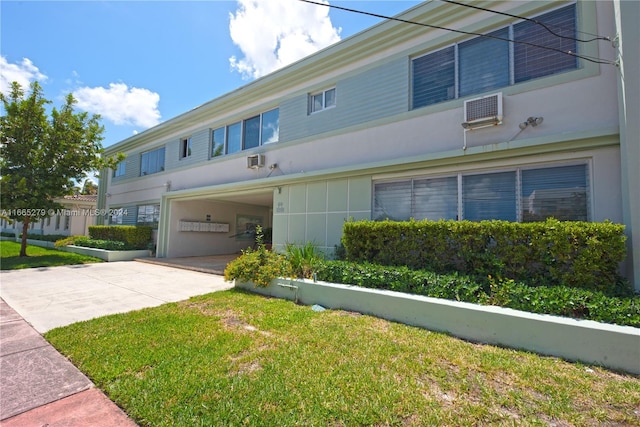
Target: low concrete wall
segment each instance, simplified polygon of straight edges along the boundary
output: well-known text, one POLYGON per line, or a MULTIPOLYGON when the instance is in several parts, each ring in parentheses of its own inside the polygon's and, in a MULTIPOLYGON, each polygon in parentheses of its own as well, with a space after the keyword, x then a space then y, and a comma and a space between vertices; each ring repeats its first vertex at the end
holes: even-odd
POLYGON ((256 287, 251 283, 236 283, 236 287, 265 295, 297 301, 307 305, 318 304, 328 308, 355 311, 431 330, 445 332, 467 340, 510 347, 587 363, 640 375, 640 329, 631 327, 606 324, 593 321, 573 319, 548 315, 542 315, 493 306, 486 306, 354 286, 304 280, 293 280, 277 279, 267 288, 256 287))
MULTIPOLYGON (((65 247, 55 248, 54 242, 42 241, 41 240, 27 239, 28 246, 29 245, 44 247, 49 248, 53 248, 64 251, 69 252, 96 257, 108 262, 127 261, 131 261, 136 258, 143 258, 149 256, 149 250, 145 249, 141 250, 113 251, 100 249, 83 247, 71 245, 65 247)), ((1 236, 3 240, 9 240, 21 243, 21 239, 15 239, 8 237, 1 236)))
MULTIPOLYGON (((27 239, 27 244, 30 245, 38 246, 48 248, 55 248, 54 243, 54 242, 39 240, 31 239, 27 239)), ((18 239, 17 242, 20 243, 22 239, 18 239)))
POLYGON ((96 257, 108 262, 127 261, 131 261, 136 258, 149 257, 149 250, 138 250, 114 251, 69 245, 69 246, 58 248, 61 250, 74 253, 96 257))

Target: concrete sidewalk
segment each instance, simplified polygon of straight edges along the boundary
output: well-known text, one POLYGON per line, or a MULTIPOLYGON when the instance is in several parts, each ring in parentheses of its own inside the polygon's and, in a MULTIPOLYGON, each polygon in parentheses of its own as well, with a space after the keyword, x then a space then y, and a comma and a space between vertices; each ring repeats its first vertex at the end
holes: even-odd
POLYGON ((222 276, 158 265, 129 261, 104 263, 5 271, 0 272, 0 296, 41 334, 51 329, 81 321, 116 313, 120 313, 187 299, 191 297, 233 287, 232 283, 224 281, 222 276))
POLYGON ((96 317, 150 307, 233 287, 220 276, 137 262, 121 262, 10 271, 0 272, 0 427, 46 426, 50 427, 111 426, 132 426, 136 425, 87 378, 40 335, 53 328, 96 317))

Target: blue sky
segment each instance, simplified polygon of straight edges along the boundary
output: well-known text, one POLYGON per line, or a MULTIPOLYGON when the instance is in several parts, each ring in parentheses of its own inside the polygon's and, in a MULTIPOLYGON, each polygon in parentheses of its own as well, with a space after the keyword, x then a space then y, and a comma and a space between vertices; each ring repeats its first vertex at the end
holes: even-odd
MULTIPOLYGON (((16 80, 25 85, 34 80, 41 81, 46 97, 59 106, 66 94, 73 93, 78 100, 79 109, 102 115, 105 130, 103 146, 111 145, 248 83, 258 77, 378 23, 381 19, 291 0, 183 1, 21 1, 1 0, 0 5, 0 88, 5 93, 9 81, 16 80)), ((330 4, 391 16, 416 5, 420 1, 341 1, 331 0, 330 4)))

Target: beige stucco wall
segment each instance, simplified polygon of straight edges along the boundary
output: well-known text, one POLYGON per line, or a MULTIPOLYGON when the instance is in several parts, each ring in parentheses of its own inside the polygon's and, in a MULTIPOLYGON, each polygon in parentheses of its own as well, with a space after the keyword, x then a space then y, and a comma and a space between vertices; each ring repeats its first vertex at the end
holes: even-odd
POLYGON ((249 215, 263 218, 265 227, 271 226, 270 208, 243 204, 231 203, 221 201, 191 200, 189 201, 172 201, 169 213, 168 245, 165 257, 197 256, 227 254, 237 253, 242 249, 252 246, 253 240, 242 239, 236 236, 236 223, 238 215, 249 215), (179 224, 181 220, 206 222, 207 215, 210 215, 210 223, 224 223, 229 224, 229 232, 224 233, 216 232, 198 232, 180 231, 179 224))

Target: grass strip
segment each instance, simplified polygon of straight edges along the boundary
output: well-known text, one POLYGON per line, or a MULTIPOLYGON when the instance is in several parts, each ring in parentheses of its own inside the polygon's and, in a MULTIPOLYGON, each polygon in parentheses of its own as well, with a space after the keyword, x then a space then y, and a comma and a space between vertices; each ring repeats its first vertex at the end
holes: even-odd
POLYGON ((27 257, 20 257, 20 244, 15 242, 7 241, 0 241, 0 270, 12 270, 41 267, 47 267, 93 263, 102 261, 101 259, 89 256, 29 245, 27 248, 27 257))
POLYGON ((599 368, 514 350, 471 343, 446 335, 341 310, 316 311, 290 302, 231 290, 149 309, 91 320, 47 332, 46 338, 84 372, 141 426, 198 426, 227 425, 296 426, 415 426, 436 425, 459 426, 496 425, 640 425, 640 379, 599 368))

